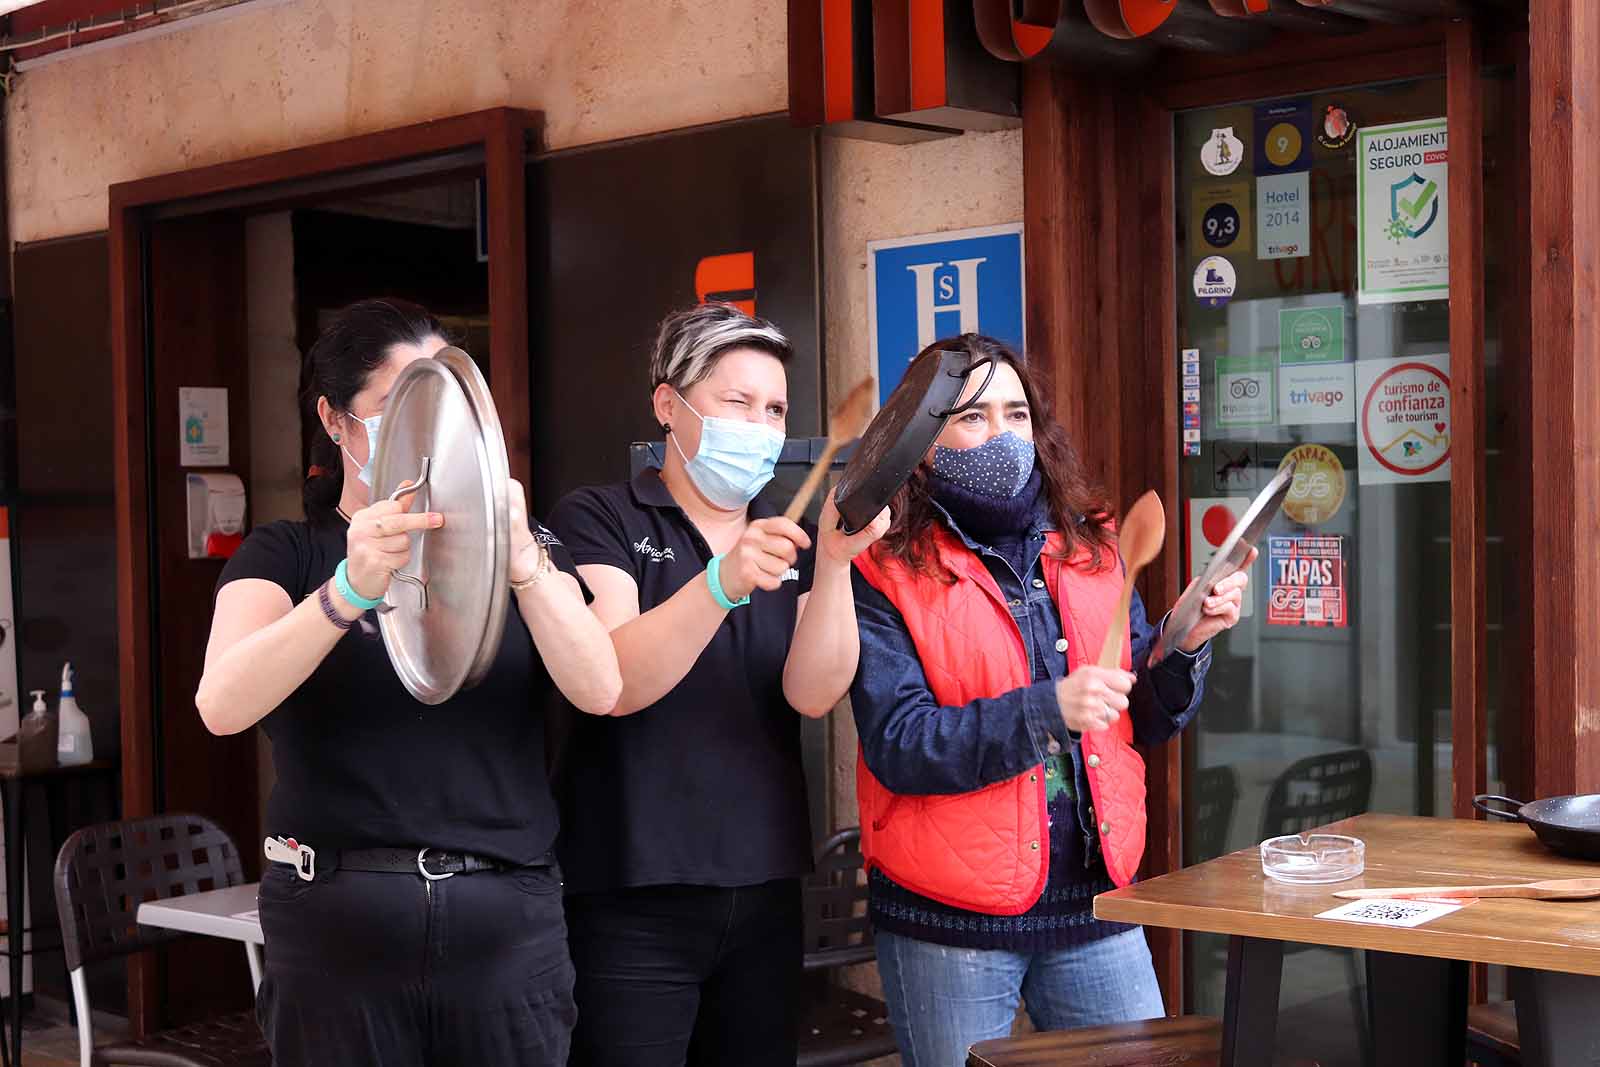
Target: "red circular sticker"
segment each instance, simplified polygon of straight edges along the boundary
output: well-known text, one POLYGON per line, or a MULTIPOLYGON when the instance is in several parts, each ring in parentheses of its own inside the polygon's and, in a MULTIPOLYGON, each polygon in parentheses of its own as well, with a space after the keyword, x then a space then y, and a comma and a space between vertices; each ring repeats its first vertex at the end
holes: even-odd
POLYGON ((1363 399, 1361 424, 1363 437, 1370 453, 1380 465, 1400 475, 1415 476, 1427 473, 1438 468, 1450 457, 1448 438, 1439 456, 1425 466, 1411 467, 1399 465, 1389 459, 1384 453, 1396 444, 1403 444, 1403 439, 1414 435, 1437 444, 1437 438, 1448 434, 1449 381, 1447 376, 1437 368, 1426 363, 1408 361, 1394 366, 1378 376, 1372 383, 1363 399), (1409 428, 1396 439, 1381 446, 1374 440, 1370 420, 1374 398, 1380 394, 1385 381, 1404 372, 1422 372, 1437 379, 1443 391, 1445 420, 1428 423, 1425 428, 1433 431, 1434 436, 1430 439, 1424 430, 1409 428))
POLYGON ((1236 521, 1236 517, 1232 510, 1225 505, 1217 504, 1206 509, 1202 516, 1201 525, 1202 534, 1210 545, 1220 547, 1232 529, 1236 521))

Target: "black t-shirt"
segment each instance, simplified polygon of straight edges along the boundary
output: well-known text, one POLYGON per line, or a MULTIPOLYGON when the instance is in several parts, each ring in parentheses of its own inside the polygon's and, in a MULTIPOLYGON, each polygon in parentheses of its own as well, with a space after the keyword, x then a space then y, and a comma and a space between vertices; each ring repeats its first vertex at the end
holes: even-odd
MULTIPOLYGON (((782 694, 782 674, 796 623, 798 600, 811 587, 814 553, 808 549, 777 592, 755 591, 750 604, 731 610, 688 674, 665 698, 627 717, 576 716, 561 763, 557 787, 564 829, 558 848, 569 891, 580 892, 665 884, 739 886, 806 874, 811 868, 811 840, 800 744, 800 717, 782 694)), ((646 469, 631 484, 579 489, 560 501, 549 519, 578 564, 614 566, 636 579, 641 612, 649 611, 700 576, 713 553, 685 514, 677 507, 655 469, 646 469)), ((759 498, 749 509, 752 519, 776 514, 759 498)))
MULTIPOLYGON (((366 614, 345 634, 307 680, 261 723, 272 742, 277 781, 267 805, 266 833, 294 837, 316 848, 425 847, 465 851, 513 863, 529 863, 548 852, 557 833, 557 816, 546 774, 543 707, 550 680, 514 601, 509 606, 501 648, 482 682, 435 707, 422 704, 410 695, 391 666, 373 611, 366 614)), ((315 522, 278 521, 254 529, 225 567, 216 588, 238 579, 259 578, 279 584, 296 604, 329 579, 346 552, 346 524, 338 518, 315 522)), ((563 547, 551 544, 552 562, 565 572, 577 573, 563 547)))

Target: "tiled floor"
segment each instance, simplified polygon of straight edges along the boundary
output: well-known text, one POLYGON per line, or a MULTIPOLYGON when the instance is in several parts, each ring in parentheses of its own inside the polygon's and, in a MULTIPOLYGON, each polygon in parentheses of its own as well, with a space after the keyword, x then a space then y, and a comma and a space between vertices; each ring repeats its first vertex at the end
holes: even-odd
MULTIPOLYGON (((72 1025, 66 1003, 36 995, 32 1008, 24 1018, 22 1067, 77 1067, 79 1060, 77 1029, 72 1025)), ((126 1034, 126 1020, 114 1015, 95 1013, 95 1036, 99 1042, 109 1041, 126 1034)))

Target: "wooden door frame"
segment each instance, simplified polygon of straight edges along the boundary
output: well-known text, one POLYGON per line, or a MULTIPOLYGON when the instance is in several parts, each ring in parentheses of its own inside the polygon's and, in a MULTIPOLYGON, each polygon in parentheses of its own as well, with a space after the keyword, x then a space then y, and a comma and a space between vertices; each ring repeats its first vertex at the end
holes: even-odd
MULTIPOLYGON (((1358 35, 1307 39, 1291 47, 1243 56, 1190 55, 1169 63, 1141 91, 1073 76, 1058 67, 1030 64, 1024 76, 1024 209, 1028 292, 1056 296, 1030 302, 1026 333, 1052 378, 1058 415, 1119 509, 1152 485, 1169 501, 1179 500, 1178 456, 1166 413, 1178 410, 1175 377, 1177 276, 1173 236, 1176 224, 1172 119, 1177 110, 1314 92, 1367 83, 1444 76, 1454 164, 1450 198, 1452 399, 1456 442, 1469 459, 1454 463, 1451 498, 1453 815, 1471 818, 1471 797, 1486 790, 1485 510, 1483 344, 1482 70, 1486 62, 1520 62, 1528 35, 1500 35, 1488 46, 1479 24, 1438 20, 1413 27, 1374 29, 1358 35), (1152 419, 1164 428, 1149 434, 1152 419)), ((1182 867, 1182 751, 1173 743, 1151 754, 1147 775, 1149 823, 1144 875, 1154 875, 1182 867)), ((1150 939, 1169 1010, 1182 1011, 1181 939, 1172 931, 1150 930, 1150 939)), ((1141 579, 1148 604, 1171 603, 1183 586, 1178 551, 1168 551, 1141 579)), ((1531 564, 1508 557, 1513 586, 1532 585, 1531 564)), ((1167 545, 1181 545, 1179 515, 1168 514, 1167 545)), ((1519 672, 1507 670, 1505 686, 1519 685, 1519 672)), ((1525 302, 1507 313, 1520 324, 1525 302)))
MULTIPOLYGON (((151 223, 164 217, 213 211, 281 208, 451 173, 482 173, 485 179, 491 348, 489 381, 506 437, 511 472, 526 484, 530 470, 530 434, 526 192, 525 161, 542 125, 539 114, 512 108, 496 108, 241 160, 110 185, 108 193, 114 456, 123 816, 130 819, 155 813, 151 571, 149 435, 163 430, 147 424, 149 284, 145 253, 151 223)), ((154 961, 136 958, 129 964, 129 1015, 137 1034, 158 1022, 154 961)))

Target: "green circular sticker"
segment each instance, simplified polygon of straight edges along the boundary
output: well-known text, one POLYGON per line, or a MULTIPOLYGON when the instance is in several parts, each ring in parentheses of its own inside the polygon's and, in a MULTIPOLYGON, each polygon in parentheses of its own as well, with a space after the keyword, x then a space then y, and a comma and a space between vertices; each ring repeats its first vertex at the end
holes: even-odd
POLYGON ((1306 356, 1313 356, 1331 347, 1334 339, 1334 326, 1329 316, 1321 312, 1307 312, 1299 315, 1292 325, 1290 339, 1293 349, 1306 356))

